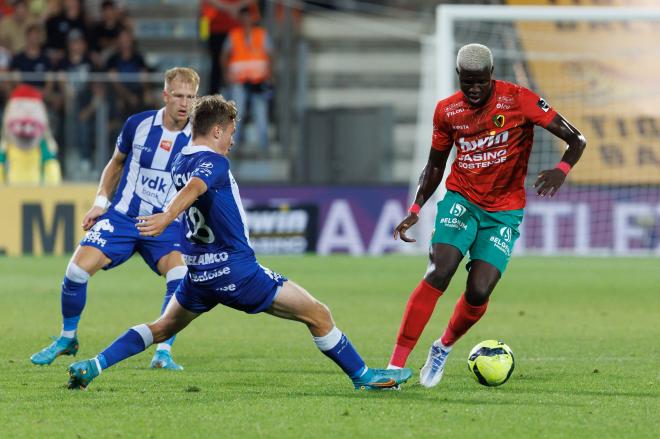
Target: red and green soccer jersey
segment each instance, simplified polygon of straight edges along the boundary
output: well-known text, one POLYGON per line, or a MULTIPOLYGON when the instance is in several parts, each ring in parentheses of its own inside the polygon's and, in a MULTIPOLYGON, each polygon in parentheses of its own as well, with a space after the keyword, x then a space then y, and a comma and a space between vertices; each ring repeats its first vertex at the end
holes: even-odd
POLYGON ((547 126, 557 113, 540 96, 525 88, 508 82, 495 80, 493 92, 484 106, 476 108, 471 106, 460 91, 437 103, 434 118, 432 148, 443 151, 456 146, 457 154, 446 183, 447 189, 458 192, 470 201, 488 211, 515 210, 525 207, 525 193, 524 182, 533 142, 533 125, 547 126))

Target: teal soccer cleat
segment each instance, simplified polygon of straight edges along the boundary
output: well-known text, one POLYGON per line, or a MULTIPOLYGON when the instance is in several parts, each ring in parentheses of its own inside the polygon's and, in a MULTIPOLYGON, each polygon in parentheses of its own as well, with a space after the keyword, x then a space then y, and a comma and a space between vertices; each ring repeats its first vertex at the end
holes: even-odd
POLYGON ((95 359, 90 359, 71 364, 68 369, 69 379, 67 386, 70 389, 74 390, 76 389, 85 390, 89 384, 94 379, 101 373, 95 359))
POLYGON ((405 383, 412 375, 412 370, 408 368, 390 370, 380 369, 369 369, 366 374, 352 381, 356 390, 377 390, 398 389, 400 384, 405 383))
POLYGON ((37 353, 33 354, 30 359, 33 364, 40 365, 50 365, 59 355, 71 355, 75 356, 77 354, 79 347, 78 339, 74 336, 73 338, 60 337, 58 338, 52 337, 54 342, 37 353))
POLYGON ((174 362, 169 351, 163 350, 156 350, 151 362, 151 368, 156 369, 164 369, 178 371, 182 371, 184 368, 180 365, 174 362))

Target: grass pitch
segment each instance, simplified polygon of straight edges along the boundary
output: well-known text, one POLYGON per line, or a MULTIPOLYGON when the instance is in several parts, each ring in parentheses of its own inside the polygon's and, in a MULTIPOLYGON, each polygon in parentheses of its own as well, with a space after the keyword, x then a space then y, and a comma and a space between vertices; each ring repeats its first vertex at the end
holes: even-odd
MULTIPOLYGON (((49 343, 48 336, 60 333, 59 287, 68 258, 0 258, 0 437, 270 437, 358 438, 487 437, 554 438, 657 437, 660 427, 660 345, 660 259, 579 259, 515 258, 492 298, 487 315, 454 347, 442 383, 431 391, 418 385, 417 374, 431 342, 441 334, 466 278, 462 268, 438 306, 409 363, 416 375, 400 392, 357 392, 336 366, 318 352, 303 325, 263 315, 251 316, 218 306, 180 334, 174 346, 174 358, 187 368, 183 373, 148 370, 153 348, 106 371, 84 392, 66 390, 66 368, 73 357, 61 357, 48 367, 32 366, 29 356, 49 343), (510 381, 498 389, 479 386, 467 372, 466 355, 474 344, 490 337, 505 340, 516 353, 516 369, 510 381)), ((377 258, 311 257, 263 257, 262 263, 300 283, 331 308, 338 326, 347 333, 370 366, 386 366, 407 297, 424 272, 426 258, 397 256, 377 258)), ((79 334, 81 346, 77 359, 92 357, 127 328, 158 316, 165 282, 152 274, 138 257, 116 269, 98 274, 91 280, 79 334)))

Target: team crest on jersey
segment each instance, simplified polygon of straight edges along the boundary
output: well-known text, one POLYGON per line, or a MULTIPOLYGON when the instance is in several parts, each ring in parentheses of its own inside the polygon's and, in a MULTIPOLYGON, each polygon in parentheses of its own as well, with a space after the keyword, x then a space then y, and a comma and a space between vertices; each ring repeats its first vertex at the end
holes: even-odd
POLYGON ((501 114, 496 114, 498 115, 493 116, 493 123, 494 123, 496 127, 501 128, 504 126, 505 122, 505 116, 501 114))
POLYGON ((164 150, 169 152, 171 149, 172 145, 172 141, 166 140, 161 140, 159 147, 164 150))

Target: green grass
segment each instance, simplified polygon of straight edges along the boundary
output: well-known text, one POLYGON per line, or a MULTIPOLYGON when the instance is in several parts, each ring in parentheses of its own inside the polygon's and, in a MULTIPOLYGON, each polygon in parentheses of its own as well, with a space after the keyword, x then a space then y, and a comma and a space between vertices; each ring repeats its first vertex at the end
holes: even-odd
MULTIPOLYGON (((30 364, 29 356, 47 344, 60 328, 59 287, 67 258, 0 258, 0 437, 340 437, 361 438, 490 437, 551 438, 656 437, 660 428, 659 379, 660 357, 660 259, 575 259, 515 258, 492 298, 487 315, 458 343, 450 357, 444 379, 436 389, 423 389, 416 378, 431 341, 439 336, 464 285, 465 274, 462 268, 439 305, 408 364, 416 371, 413 380, 399 392, 356 392, 337 367, 317 351, 303 325, 263 315, 253 316, 220 307, 196 321, 180 335, 174 347, 175 359, 187 368, 182 374, 147 369, 153 348, 103 373, 86 392, 65 390, 66 368, 72 357, 60 358, 48 368, 30 364), (516 353, 516 369, 510 381, 500 388, 481 387, 468 375, 465 360, 471 346, 489 337, 505 340, 516 353)), ((339 327, 347 333, 371 366, 386 366, 406 299, 424 271, 425 258, 395 256, 378 258, 322 257, 264 257, 261 262, 299 282, 331 308, 339 327)), ((115 270, 100 273, 90 281, 87 306, 81 322, 79 359, 93 356, 127 328, 157 316, 165 283, 135 258, 115 270)))

